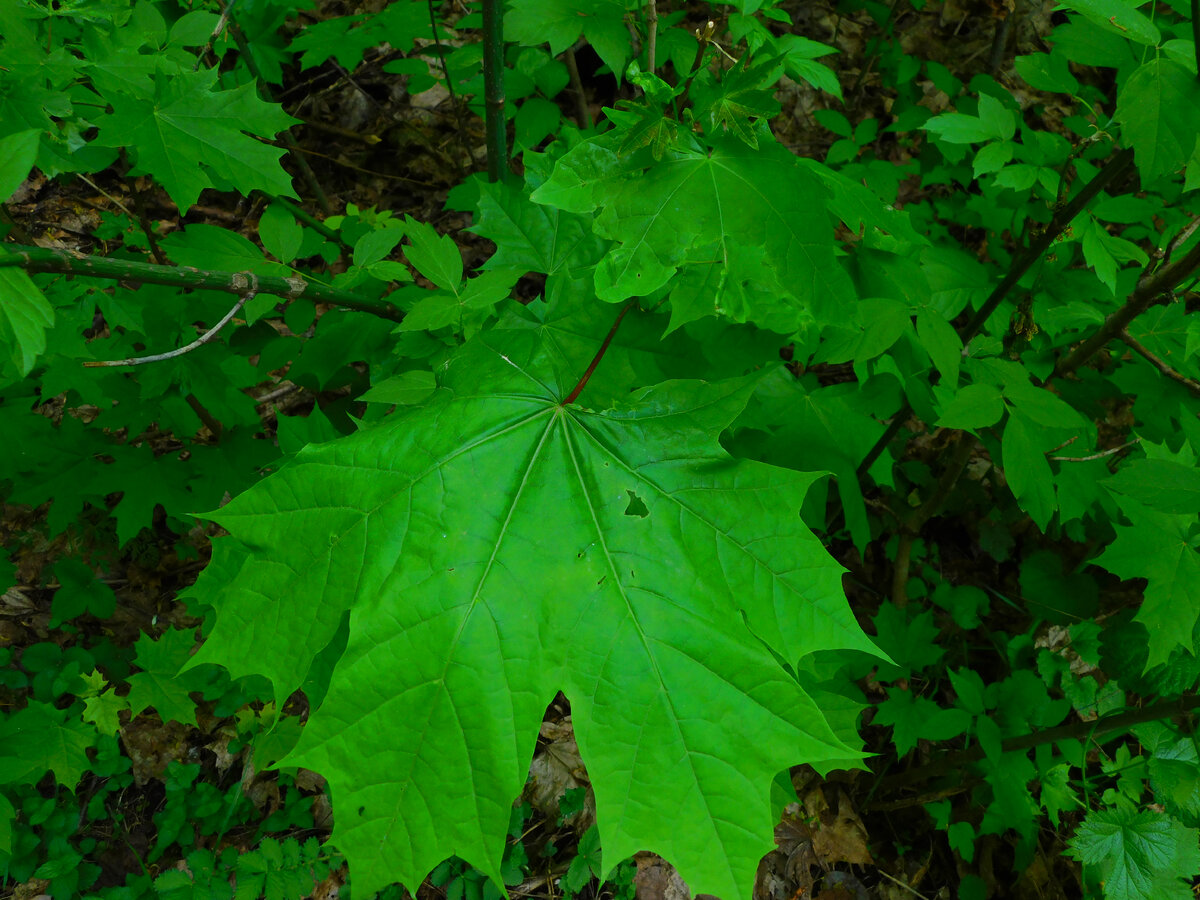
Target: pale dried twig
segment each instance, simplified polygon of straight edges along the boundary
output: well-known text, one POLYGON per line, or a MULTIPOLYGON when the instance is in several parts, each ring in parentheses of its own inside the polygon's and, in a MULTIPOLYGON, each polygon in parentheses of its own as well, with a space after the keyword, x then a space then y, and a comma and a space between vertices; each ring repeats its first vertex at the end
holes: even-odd
POLYGON ((249 289, 225 315, 220 321, 190 344, 165 353, 118 360, 86 361, 82 364, 86 367, 106 367, 144 364, 163 361, 178 357, 195 350, 215 337, 257 292, 257 277, 252 273, 245 273, 250 281, 249 289))

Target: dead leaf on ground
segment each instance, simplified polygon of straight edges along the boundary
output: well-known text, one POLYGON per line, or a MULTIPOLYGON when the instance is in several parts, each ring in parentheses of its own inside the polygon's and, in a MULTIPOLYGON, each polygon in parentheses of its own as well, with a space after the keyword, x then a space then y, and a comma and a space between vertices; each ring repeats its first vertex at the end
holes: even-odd
POLYGON ((576 743, 570 717, 558 722, 543 722, 540 732, 541 740, 530 766, 530 774, 524 796, 536 810, 552 821, 557 821, 560 811, 560 801, 566 791, 581 788, 589 789, 583 809, 564 821, 581 834, 595 822, 595 805, 586 771, 576 743))
MULTIPOLYGON (((635 855, 634 860, 637 869, 634 879, 637 900, 691 900, 690 890, 675 868, 655 854, 643 852, 635 855)), ((695 900, 718 900, 710 895, 699 894, 695 900)))
POLYGON ((162 778, 170 761, 182 761, 187 753, 189 730, 188 726, 178 722, 161 723, 155 716, 141 715, 121 729, 121 738, 132 765, 132 772, 137 786, 142 786, 152 780, 162 778))
POLYGON ((805 793, 803 798, 805 809, 810 819, 817 818, 818 824, 812 835, 813 852, 826 867, 842 862, 860 865, 875 865, 867 844, 868 835, 846 792, 829 784, 826 788, 836 795, 837 809, 832 808, 821 785, 816 785, 805 793))

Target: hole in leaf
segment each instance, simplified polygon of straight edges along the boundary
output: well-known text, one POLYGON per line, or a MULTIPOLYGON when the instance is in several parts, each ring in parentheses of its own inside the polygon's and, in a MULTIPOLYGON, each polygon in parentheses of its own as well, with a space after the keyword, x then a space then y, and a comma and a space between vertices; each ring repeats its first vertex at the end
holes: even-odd
POLYGON ((649 509, 641 498, 632 490, 627 490, 630 500, 628 505, 624 512, 625 516, 635 516, 641 518, 646 518, 649 514, 649 509))

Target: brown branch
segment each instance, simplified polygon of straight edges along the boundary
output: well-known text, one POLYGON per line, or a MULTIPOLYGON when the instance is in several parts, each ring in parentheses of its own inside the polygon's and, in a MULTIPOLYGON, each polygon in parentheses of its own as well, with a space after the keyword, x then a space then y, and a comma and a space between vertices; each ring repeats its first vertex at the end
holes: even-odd
POLYGON ((1200 383, 1182 374, 1163 361, 1131 335, 1127 329, 1123 329, 1117 336, 1133 350, 1147 360, 1165 376, 1183 386, 1195 396, 1200 397, 1200 383))
POLYGON ((1070 354, 1060 359, 1050 378, 1059 377, 1074 372, 1110 341, 1121 336, 1131 321, 1144 312, 1157 301, 1166 296, 1200 267, 1200 242, 1181 258, 1142 278, 1123 306, 1111 314, 1095 333, 1081 344, 1070 354))
MULTIPOLYGON (((1077 215, 1105 188, 1122 177, 1133 168, 1133 151, 1123 149, 1065 205, 1055 212, 1045 229, 1039 233, 1027 249, 1016 258, 1005 276, 988 297, 972 319, 958 332, 964 347, 980 331, 987 320, 1012 289, 1066 229, 1077 215)), ((860 477, 865 474, 903 427, 903 423, 912 412, 912 406, 907 402, 894 416, 883 434, 876 442, 856 470, 860 477)))
POLYGON ((633 305, 632 300, 623 307, 586 370, 568 397, 562 401, 562 406, 569 405, 575 401, 586 385, 601 360, 617 331, 623 319, 633 305))

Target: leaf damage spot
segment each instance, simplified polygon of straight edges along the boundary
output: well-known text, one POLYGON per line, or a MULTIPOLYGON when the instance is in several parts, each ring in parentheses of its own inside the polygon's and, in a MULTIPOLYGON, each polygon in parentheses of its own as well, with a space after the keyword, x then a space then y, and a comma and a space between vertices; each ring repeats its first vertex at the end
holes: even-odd
POLYGON ((625 516, 633 516, 645 519, 649 514, 649 510, 644 501, 632 490, 626 490, 629 497, 629 503, 624 512, 625 516))

